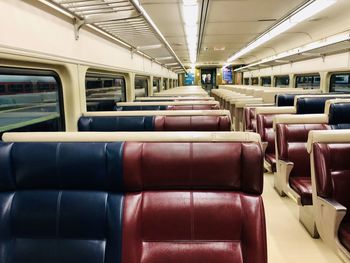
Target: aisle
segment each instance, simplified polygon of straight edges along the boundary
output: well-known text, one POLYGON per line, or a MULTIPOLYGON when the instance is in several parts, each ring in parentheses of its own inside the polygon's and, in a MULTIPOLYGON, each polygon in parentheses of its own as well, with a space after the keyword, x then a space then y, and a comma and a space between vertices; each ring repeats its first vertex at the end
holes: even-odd
POLYGON ((267 225, 268 251, 268 263, 279 263, 283 262, 288 263, 340 263, 342 262, 335 253, 334 253, 323 243, 321 239, 312 239, 305 229, 299 222, 298 217, 298 207, 293 201, 286 197, 282 198, 279 196, 273 188, 273 174, 265 174, 264 180, 264 190, 263 197, 264 201, 267 225))

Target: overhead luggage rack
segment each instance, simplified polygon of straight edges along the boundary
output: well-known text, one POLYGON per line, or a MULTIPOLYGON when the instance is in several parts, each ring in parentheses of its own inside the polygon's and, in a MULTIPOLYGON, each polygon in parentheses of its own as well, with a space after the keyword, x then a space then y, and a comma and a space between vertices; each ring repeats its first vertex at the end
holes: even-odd
POLYGON ((45 2, 53 4, 73 16, 74 20, 75 38, 79 40, 79 32, 82 27, 86 25, 90 25, 119 40, 131 48, 131 56, 136 52, 147 55, 152 60, 167 67, 175 72, 186 71, 184 66, 176 54, 162 34, 149 16, 139 3, 138 0, 46 0, 45 2))

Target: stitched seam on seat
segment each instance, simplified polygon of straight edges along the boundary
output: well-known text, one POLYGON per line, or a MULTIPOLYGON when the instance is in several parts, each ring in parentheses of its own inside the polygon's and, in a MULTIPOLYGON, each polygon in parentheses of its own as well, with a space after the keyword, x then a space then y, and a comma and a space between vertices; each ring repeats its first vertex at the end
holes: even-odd
POLYGON ((63 187, 61 175, 61 172, 59 164, 59 157, 62 143, 58 143, 56 147, 56 154, 55 158, 56 158, 55 162, 56 166, 56 174, 59 186, 62 190, 63 187))

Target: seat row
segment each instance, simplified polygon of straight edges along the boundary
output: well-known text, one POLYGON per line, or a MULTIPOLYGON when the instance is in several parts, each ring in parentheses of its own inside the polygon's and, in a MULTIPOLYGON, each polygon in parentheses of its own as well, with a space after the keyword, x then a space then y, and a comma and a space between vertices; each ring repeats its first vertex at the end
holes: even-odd
POLYGON ((0 142, 0 263, 61 262, 109 263, 196 262, 209 262, 226 263, 230 262, 267 263, 266 229, 263 202, 261 196, 263 188, 263 157, 259 135, 252 133, 175 133, 149 132, 135 133, 64 133, 8 133, 3 136, 4 142, 0 142))

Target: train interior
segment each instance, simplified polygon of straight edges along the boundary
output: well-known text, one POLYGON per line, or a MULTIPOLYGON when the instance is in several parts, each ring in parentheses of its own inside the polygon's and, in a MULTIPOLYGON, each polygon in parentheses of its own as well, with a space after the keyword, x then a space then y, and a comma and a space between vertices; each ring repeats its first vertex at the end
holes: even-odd
POLYGON ((0 263, 246 263, 308 262, 327 263, 350 262, 350 170, 350 0, 29 0, 0 0, 0 263))

